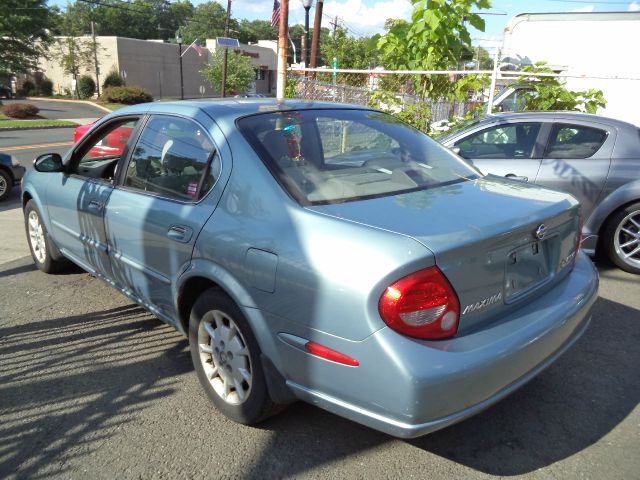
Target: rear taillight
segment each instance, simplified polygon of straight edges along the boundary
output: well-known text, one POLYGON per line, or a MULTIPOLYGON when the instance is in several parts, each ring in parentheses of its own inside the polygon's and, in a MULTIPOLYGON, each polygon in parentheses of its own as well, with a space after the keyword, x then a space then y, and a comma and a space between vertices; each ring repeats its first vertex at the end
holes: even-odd
POLYGON ((452 336, 457 331, 460 307, 457 296, 447 279, 438 267, 434 266, 414 273, 395 282, 386 289, 379 301, 379 311, 382 318, 388 326, 402 334, 421 339, 438 339, 452 336))

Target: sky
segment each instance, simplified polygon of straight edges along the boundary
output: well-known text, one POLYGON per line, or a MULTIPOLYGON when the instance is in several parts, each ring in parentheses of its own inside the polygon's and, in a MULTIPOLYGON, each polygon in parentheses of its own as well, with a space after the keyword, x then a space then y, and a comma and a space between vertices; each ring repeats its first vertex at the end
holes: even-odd
MULTIPOLYGON (((486 24, 485 32, 478 31, 469 26, 474 45, 481 45, 489 50, 501 44, 504 27, 510 18, 520 13, 559 12, 597 12, 620 11, 640 11, 640 0, 625 1, 618 0, 492 0, 492 8, 476 12, 483 14, 486 24)), ((386 18, 401 18, 409 20, 413 9, 409 0, 325 0, 323 10, 323 26, 330 27, 330 23, 338 16, 338 22, 353 36, 371 35, 384 32, 383 26, 386 18)), ((232 0, 232 17, 239 19, 245 18, 251 20, 259 19, 270 20, 274 0, 232 0)), ((289 24, 304 24, 304 11, 302 0, 289 0, 289 24)), ((50 4, 64 7, 68 0, 49 0, 50 4)), ((310 11, 310 24, 313 25, 315 1, 310 11)), ((227 0, 216 0, 226 8, 227 0)), ((205 0, 191 0, 195 6, 205 0)))

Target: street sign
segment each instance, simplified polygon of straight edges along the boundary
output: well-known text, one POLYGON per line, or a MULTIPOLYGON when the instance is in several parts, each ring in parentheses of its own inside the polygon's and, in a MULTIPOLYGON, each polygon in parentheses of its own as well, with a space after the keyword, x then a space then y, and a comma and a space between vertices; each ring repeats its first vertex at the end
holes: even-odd
POLYGON ((216 39, 217 43, 219 46, 228 47, 239 47, 239 40, 237 39, 225 37, 217 37, 216 39))

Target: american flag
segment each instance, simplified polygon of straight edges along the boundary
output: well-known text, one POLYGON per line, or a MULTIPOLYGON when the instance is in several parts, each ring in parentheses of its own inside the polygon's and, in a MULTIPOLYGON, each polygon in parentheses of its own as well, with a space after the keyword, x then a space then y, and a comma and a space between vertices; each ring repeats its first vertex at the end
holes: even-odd
POLYGON ((202 56, 203 50, 200 43, 198 39, 196 39, 193 43, 192 45, 194 49, 198 54, 200 56, 202 56))
POLYGON ((271 26, 275 28, 278 24, 280 19, 280 3, 278 0, 274 0, 274 2, 271 20, 271 26))

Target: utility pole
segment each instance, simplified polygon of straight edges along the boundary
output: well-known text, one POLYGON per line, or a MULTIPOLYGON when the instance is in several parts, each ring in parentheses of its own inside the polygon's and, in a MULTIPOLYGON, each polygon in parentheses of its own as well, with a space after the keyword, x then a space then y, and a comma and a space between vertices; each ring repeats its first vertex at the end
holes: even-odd
MULTIPOLYGON (((311 51, 310 68, 317 68, 317 59, 319 43, 322 15, 323 4, 323 0, 317 0, 315 13, 311 51)), ((315 72, 313 72, 309 75, 312 79, 315 78, 315 72)))
POLYGON ((279 23, 278 54, 277 70, 278 74, 277 81, 277 100, 282 101, 285 95, 286 77, 288 42, 288 4, 289 0, 281 0, 280 16, 279 23))
POLYGON ((338 16, 336 16, 333 22, 329 22, 331 23, 329 24, 333 26, 333 30, 332 35, 333 39, 335 39, 337 26, 338 26, 338 16))
MULTIPOLYGON (((226 96, 225 92, 226 88, 227 70, 228 60, 228 48, 229 47, 225 46, 223 56, 223 64, 221 94, 222 99, 226 96)), ((225 36, 227 39, 229 35, 230 21, 231 0, 228 0, 227 4, 227 8, 225 26, 225 36)))
POLYGON ((92 43, 94 58, 95 71, 96 81, 97 96, 100 97, 99 74, 99 67, 97 55, 97 45, 96 41, 95 32, 94 22, 95 21, 91 20, 91 25, 92 43))

